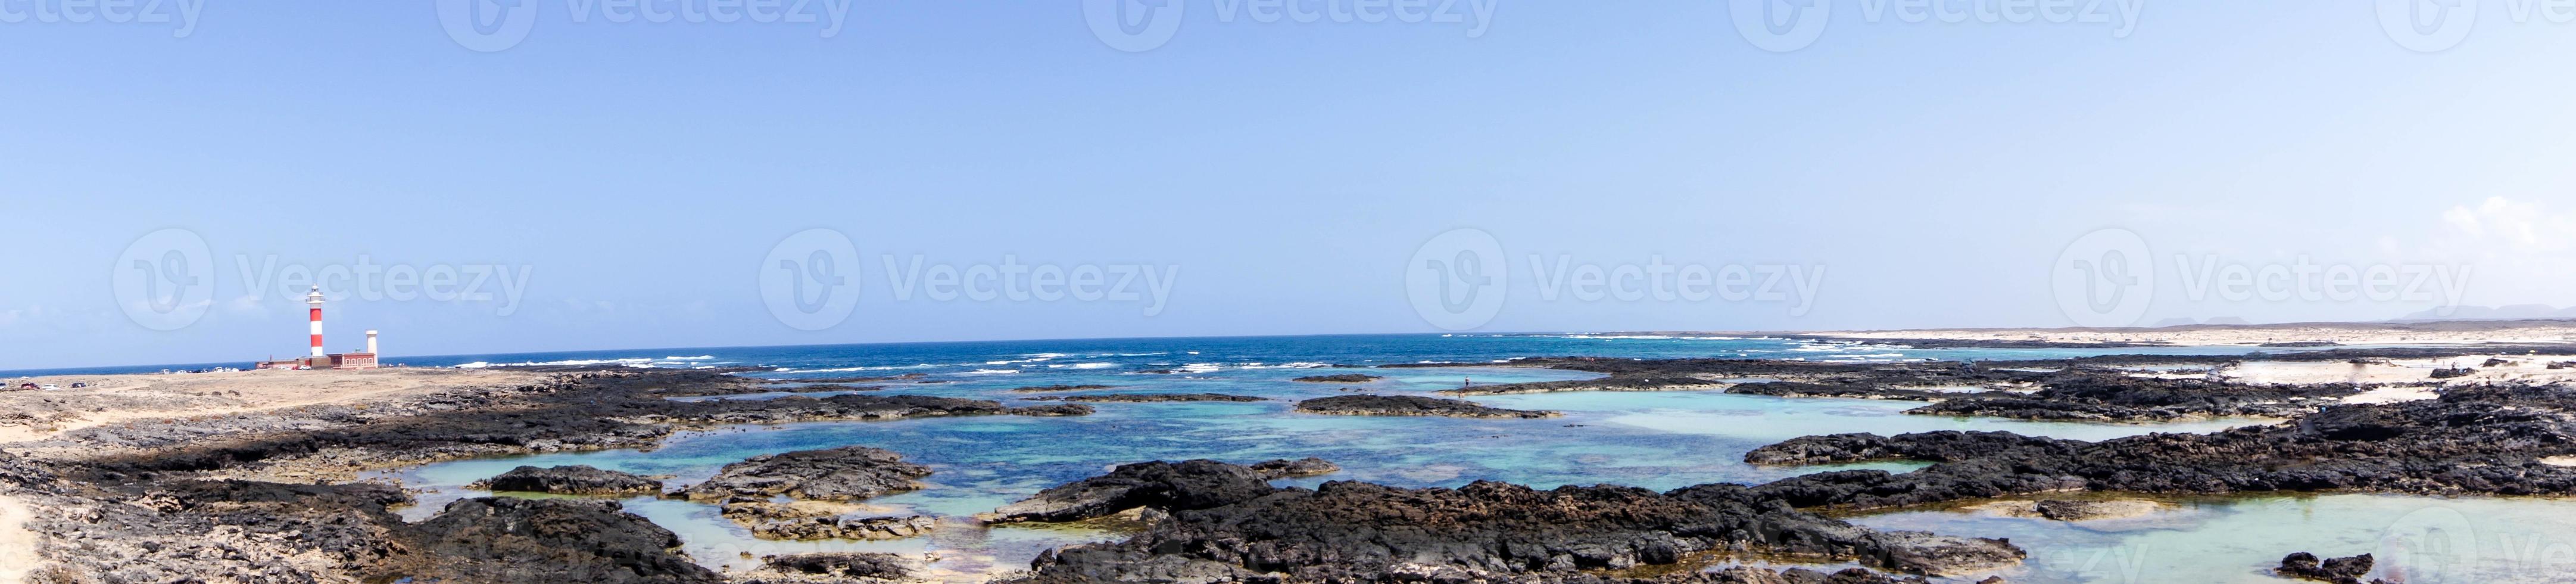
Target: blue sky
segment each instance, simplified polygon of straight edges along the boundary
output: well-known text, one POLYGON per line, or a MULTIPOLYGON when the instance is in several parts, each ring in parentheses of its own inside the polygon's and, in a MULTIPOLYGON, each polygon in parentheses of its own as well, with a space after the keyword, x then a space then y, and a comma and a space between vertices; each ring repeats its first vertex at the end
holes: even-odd
POLYGON ((1836 0, 1821 36, 1791 52, 1766 51, 1739 32, 1727 2, 1594 3, 1458 2, 1462 22, 1263 22, 1232 0, 1183 0, 1176 32, 1147 51, 1123 51, 1087 25, 1083 2, 859 2, 842 22, 614 22, 589 0, 537 0, 528 35, 498 51, 475 51, 449 34, 433 2, 216 3, 168 22, 66 22, 28 12, 62 0, 11 0, 0 14, 0 49, 21 57, 0 65, 0 194, 12 231, 0 269, 0 368, 239 360, 301 351, 303 308, 258 266, 386 264, 527 274, 493 301, 345 297, 331 306, 335 350, 374 327, 395 355, 653 347, 1022 338, 1443 331, 1408 299, 1408 259, 1439 234, 1464 227, 1490 234, 1505 256, 1507 300, 1470 330, 1807 329, 2074 325, 2051 281, 2071 243, 2104 228, 2136 233, 2158 274, 2138 324, 2223 316, 2259 321, 2385 319, 2443 305, 2563 304, 2576 208, 2566 164, 2576 156, 2570 80, 2545 57, 2576 49, 2576 25, 2513 12, 2523 2, 2482 1, 2463 38, 2429 53, 2396 37, 2370 3, 2138 3, 2134 22, 1913 22, 1871 0, 1836 0), (885 261, 959 267, 1005 263, 1172 269, 1163 302, 944 299, 897 288, 885 261), (1544 294, 1543 265, 1821 266, 1805 301, 1617 299, 1544 294), (2330 266, 2467 267, 2454 299, 2231 298, 2184 289, 2189 264, 2271 267, 2305 259, 2330 266), (814 227, 845 234, 859 262, 851 316, 803 331, 765 306, 761 277, 781 241, 814 227), (170 228, 204 240, 211 287, 196 317, 162 331, 129 316, 135 290, 116 279, 145 235, 170 228))

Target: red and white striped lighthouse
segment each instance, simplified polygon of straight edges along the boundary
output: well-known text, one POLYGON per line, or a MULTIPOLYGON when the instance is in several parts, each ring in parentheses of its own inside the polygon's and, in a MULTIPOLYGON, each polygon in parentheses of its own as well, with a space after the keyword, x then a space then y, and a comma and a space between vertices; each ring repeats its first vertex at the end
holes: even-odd
POLYGON ((307 297, 307 302, 310 306, 309 313, 310 324, 311 356, 317 358, 325 357, 323 334, 323 327, 322 306, 324 302, 324 297, 316 284, 307 297))

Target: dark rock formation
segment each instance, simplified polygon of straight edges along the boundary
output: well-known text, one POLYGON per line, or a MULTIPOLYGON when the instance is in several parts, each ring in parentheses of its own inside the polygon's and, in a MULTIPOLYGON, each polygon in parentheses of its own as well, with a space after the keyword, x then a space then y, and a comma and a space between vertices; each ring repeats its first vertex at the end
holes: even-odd
POLYGON ((1937 464, 1901 475, 1869 470, 1817 473, 1764 484, 1755 490, 1800 506, 1887 507, 2074 489, 2207 494, 2239 492, 2352 490, 2432 494, 2559 495, 2576 493, 2576 469, 2542 464, 2541 458, 2576 454, 2576 391, 2558 387, 2458 387, 2433 400, 2332 406, 2291 423, 2206 434, 2153 434, 2095 442, 2028 437, 1999 432, 1933 432, 1884 437, 1861 433, 1803 437, 1753 450, 1745 459, 1756 464, 1793 464, 1888 459, 1924 460, 1937 464))
POLYGON ((626 473, 599 469, 583 465, 548 467, 521 466, 497 476, 470 484, 467 488, 495 491, 532 492, 569 495, 617 496, 654 495, 662 492, 663 482, 626 473))
POLYGON ((1096 412, 1095 408, 1087 405, 1066 403, 1012 408, 1008 411, 1014 415, 1041 417, 1061 417, 1090 415, 1096 412))
POLYGON ((880 553, 817 553, 763 557, 764 564, 769 568, 787 573, 850 578, 896 580, 908 578, 912 571, 912 562, 896 555, 880 553))
POLYGON ((2433 379, 2446 379, 2470 376, 2476 373, 2476 369, 2463 367, 2448 367, 2434 369, 2428 376, 2433 379))
POLYGON ((2327 559, 2321 562, 2315 555, 2305 552, 2297 552, 2287 555, 2275 570, 2276 574, 2284 577, 2344 584, 2362 584, 2360 578, 2370 572, 2376 562, 2370 553, 2350 557, 2327 559))
POLYGON ((2026 419, 2101 421, 2154 421, 2217 416, 2253 416, 2292 417, 2336 401, 2332 399, 2362 391, 2349 383, 2318 386, 2261 386, 2192 379, 2144 378, 2112 373, 2077 372, 2055 375, 2041 382, 2041 390, 2027 394, 1993 392, 1958 396, 1906 412, 1923 415, 1984 416, 2026 419))
POLYGON ((668 412, 646 417, 647 421, 669 421, 701 425, 768 424, 819 421, 854 421, 887 420, 934 416, 982 415, 1078 415, 1052 410, 1013 409, 994 401, 925 396, 845 394, 819 398, 792 396, 766 400, 718 400, 694 402, 674 402, 668 412))
POLYGON ((1072 385, 1059 384, 1046 386, 1031 386, 1016 388, 1009 391, 1020 393, 1034 393, 1057 392, 1110 389, 1116 386, 1092 384, 1072 385))
MULTIPOLYGON (((1846 561, 1902 572, 1949 573, 2016 563, 2024 553, 2002 541, 1950 537, 1918 532, 1879 532, 1803 513, 1737 485, 1704 485, 1663 493, 1624 487, 1566 487, 1545 491, 1505 483, 1479 482, 1457 489, 1404 489, 1336 480, 1316 490, 1263 488, 1261 492, 1237 491, 1169 508, 1170 515, 1127 542, 1066 547, 1036 559, 1030 582, 1167 581, 1455 581, 1608 582, 1576 571, 1675 564, 1691 553, 1715 550, 1802 555, 1846 561)), ((1713 580, 1694 575, 1674 582, 1732 581, 1781 582, 1775 572, 1772 579, 1713 580)))
POLYGON ((760 501, 738 501, 722 504, 721 515, 745 526, 758 538, 772 540, 807 541, 840 539, 857 540, 884 540, 909 538, 929 533, 936 528, 936 519, 926 516, 869 516, 831 512, 811 512, 797 505, 760 501))
POLYGON ((1923 390, 1875 387, 1871 386, 1782 381, 1745 383, 1728 387, 1727 393, 1781 397, 1878 399, 1920 401, 1933 401, 1957 397, 1961 394, 1923 390))
POLYGON ((1438 416, 1480 418, 1543 418, 1560 416, 1558 412, 1515 410, 1491 407, 1467 401, 1413 396, 1385 396, 1364 394, 1318 398, 1298 402, 1296 410, 1308 413, 1338 415, 1399 416, 1438 416))
POLYGON ((1207 508, 1243 501, 1272 492, 1268 475, 1250 468, 1208 460, 1191 460, 1178 463, 1158 461, 1121 465, 1106 475, 1048 488, 1032 498, 1004 506, 989 515, 991 522, 1063 522, 1102 517, 1143 506, 1169 511, 1207 508))
POLYGON ((414 579, 489 582, 719 582, 721 578, 673 551, 682 543, 676 535, 640 517, 624 513, 618 502, 595 500, 540 500, 505 498, 474 498, 452 502, 439 515, 407 529, 415 535, 408 539, 415 561, 401 562, 388 575, 414 579))
POLYGON ((725 466, 711 480, 683 489, 681 495, 692 501, 710 501, 734 498, 765 498, 783 494, 796 499, 852 502, 922 488, 917 480, 933 473, 928 467, 903 461, 899 454, 875 448, 852 446, 839 448, 801 451, 755 457, 725 466))
POLYGON ((1297 460, 1274 460, 1253 464, 1249 468, 1269 479, 1317 476, 1338 472, 1342 469, 1335 464, 1320 458, 1309 457, 1297 460))
POLYGON ((1237 395, 1210 393, 1192 393, 1188 394, 1107 394, 1033 397, 1024 399, 1040 401, 1094 402, 1142 403, 1159 402, 1205 402, 1210 401, 1233 402, 1248 402, 1267 401, 1267 398, 1237 395))
POLYGON ((2156 507, 2155 503, 2144 501, 2044 500, 2034 502, 2032 511, 2042 518, 2060 521, 2081 521, 2128 517, 2150 512, 2156 507))
POLYGON ((1314 383, 1364 383, 1384 378, 1380 376, 1352 373, 1341 374, 1306 376, 1296 378, 1292 381, 1314 383))

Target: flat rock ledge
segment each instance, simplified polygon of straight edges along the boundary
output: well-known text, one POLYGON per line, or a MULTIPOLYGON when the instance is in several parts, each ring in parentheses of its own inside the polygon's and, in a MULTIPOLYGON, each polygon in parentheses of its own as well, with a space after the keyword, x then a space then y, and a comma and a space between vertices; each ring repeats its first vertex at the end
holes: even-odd
POLYGON ((2068 491, 2198 494, 2293 491, 2352 491, 2439 495, 2576 495, 2576 469, 2548 463, 2552 458, 2576 455, 2576 388, 2561 386, 2457 386, 2430 400, 2330 406, 2291 422, 2201 434, 2151 434, 2091 442, 1992 432, 1941 431, 1899 435, 1843 434, 1802 437, 1749 451, 1746 463, 1770 465, 1909 460, 1935 463, 1908 473, 1852 469, 1807 474, 1754 487, 1799 507, 1827 506, 1857 510, 2068 491))
POLYGON ((1071 385, 1060 384, 1045 386, 1030 386, 1015 388, 1009 391, 1017 393, 1043 393, 1110 389, 1116 386, 1093 384, 1071 385))
POLYGON ((1416 396, 1388 396, 1364 394, 1318 398, 1299 402, 1296 407, 1298 411, 1315 414, 1377 416, 1434 416, 1476 418, 1512 418, 1529 419, 1559 417, 1562 413, 1550 411, 1517 410, 1491 407, 1467 401, 1416 396))
POLYGON ((1211 393, 1190 393, 1188 394, 1110 394, 1032 397, 1020 399, 1035 401, 1097 402, 1136 403, 1167 402, 1249 402, 1268 401, 1268 398, 1238 395, 1211 393))
POLYGON ((1352 373, 1354 374, 1342 374, 1307 376, 1295 378, 1291 381, 1311 383, 1364 383, 1384 378, 1380 376, 1352 373))
MULTIPOLYGON (((2361 577, 2369 573, 2375 565, 2375 560, 2371 554, 2363 554, 2355 556, 2320 560, 2317 556, 2306 552, 2296 552, 2286 556, 2274 572, 2281 577, 2344 584, 2362 584, 2361 577)), ((2371 583, 2382 584, 2388 581, 2375 579, 2371 583)))
POLYGON ((2020 500, 2000 501, 1977 505, 1971 508, 2011 517, 2073 522, 2124 519, 2147 516, 2170 508, 2170 504, 2148 500, 2067 500, 2047 499, 2034 501, 2020 500))
POLYGON ((714 478, 682 490, 681 498, 701 502, 737 499, 764 499, 781 495, 800 500, 853 502, 923 488, 918 480, 933 473, 929 467, 903 461, 898 453, 862 446, 802 451, 755 457, 723 467, 714 478))
POLYGON ((743 584, 834 583, 917 582, 916 573, 922 569, 921 562, 895 554, 867 552, 833 552, 821 553, 763 556, 762 560, 765 569, 734 581, 743 584))
POLYGON ((636 496, 661 494, 664 487, 661 481, 621 472, 604 470, 584 465, 545 467, 521 466, 497 476, 470 484, 467 488, 492 491, 545 493, 550 494, 590 496, 636 496))
POLYGON ((1125 542, 1077 545, 1044 552, 1017 582, 1050 583, 1125 581, 1202 582, 1521 582, 1606 584, 1639 582, 1866 583, 1904 581, 1864 569, 1831 576, 1803 571, 1793 575, 1758 569, 1703 573, 1684 570, 1646 580, 1608 577, 1596 571, 1679 565, 1696 553, 1717 552, 1821 558, 1906 574, 1960 574, 2018 563, 2026 553, 2004 541, 1911 532, 1877 531, 1809 514, 1736 484, 1703 485, 1662 493, 1622 486, 1564 487, 1545 491, 1485 480, 1459 488, 1406 489, 1348 481, 1327 482, 1316 489, 1268 487, 1257 470, 1212 460, 1126 464, 1101 477, 1068 483, 997 511, 995 517, 1058 521, 1099 517, 1141 505, 1149 510, 1144 530, 1125 542))
POLYGON ((1249 468, 1269 479, 1317 476, 1339 472, 1341 468, 1335 464, 1320 458, 1308 457, 1298 460, 1273 460, 1252 464, 1249 468))
POLYGON ((850 513, 798 503, 781 503, 761 501, 736 501, 721 506, 721 515, 745 526, 759 539, 791 541, 844 540, 888 540, 909 538, 927 534, 936 528, 937 520, 927 516, 873 516, 863 513, 850 513))

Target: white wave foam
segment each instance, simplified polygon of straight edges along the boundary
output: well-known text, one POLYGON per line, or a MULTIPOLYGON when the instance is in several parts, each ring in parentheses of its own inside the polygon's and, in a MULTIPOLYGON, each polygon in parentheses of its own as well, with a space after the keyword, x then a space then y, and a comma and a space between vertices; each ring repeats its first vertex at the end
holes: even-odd
POLYGON ((786 373, 828 373, 849 372, 880 371, 945 367, 945 365, 923 363, 909 366, 886 366, 801 369, 782 367, 773 369, 773 372, 786 373))
POLYGON ((963 375, 989 375, 1016 374, 1022 371, 1015 369, 979 369, 960 374, 963 375))
POLYGON ((655 360, 648 358, 618 358, 614 359, 583 359, 537 362, 526 362, 497 364, 483 361, 473 362, 452 366, 456 368, 473 369, 495 367, 569 366, 612 365, 620 365, 634 367, 651 367, 655 360))

